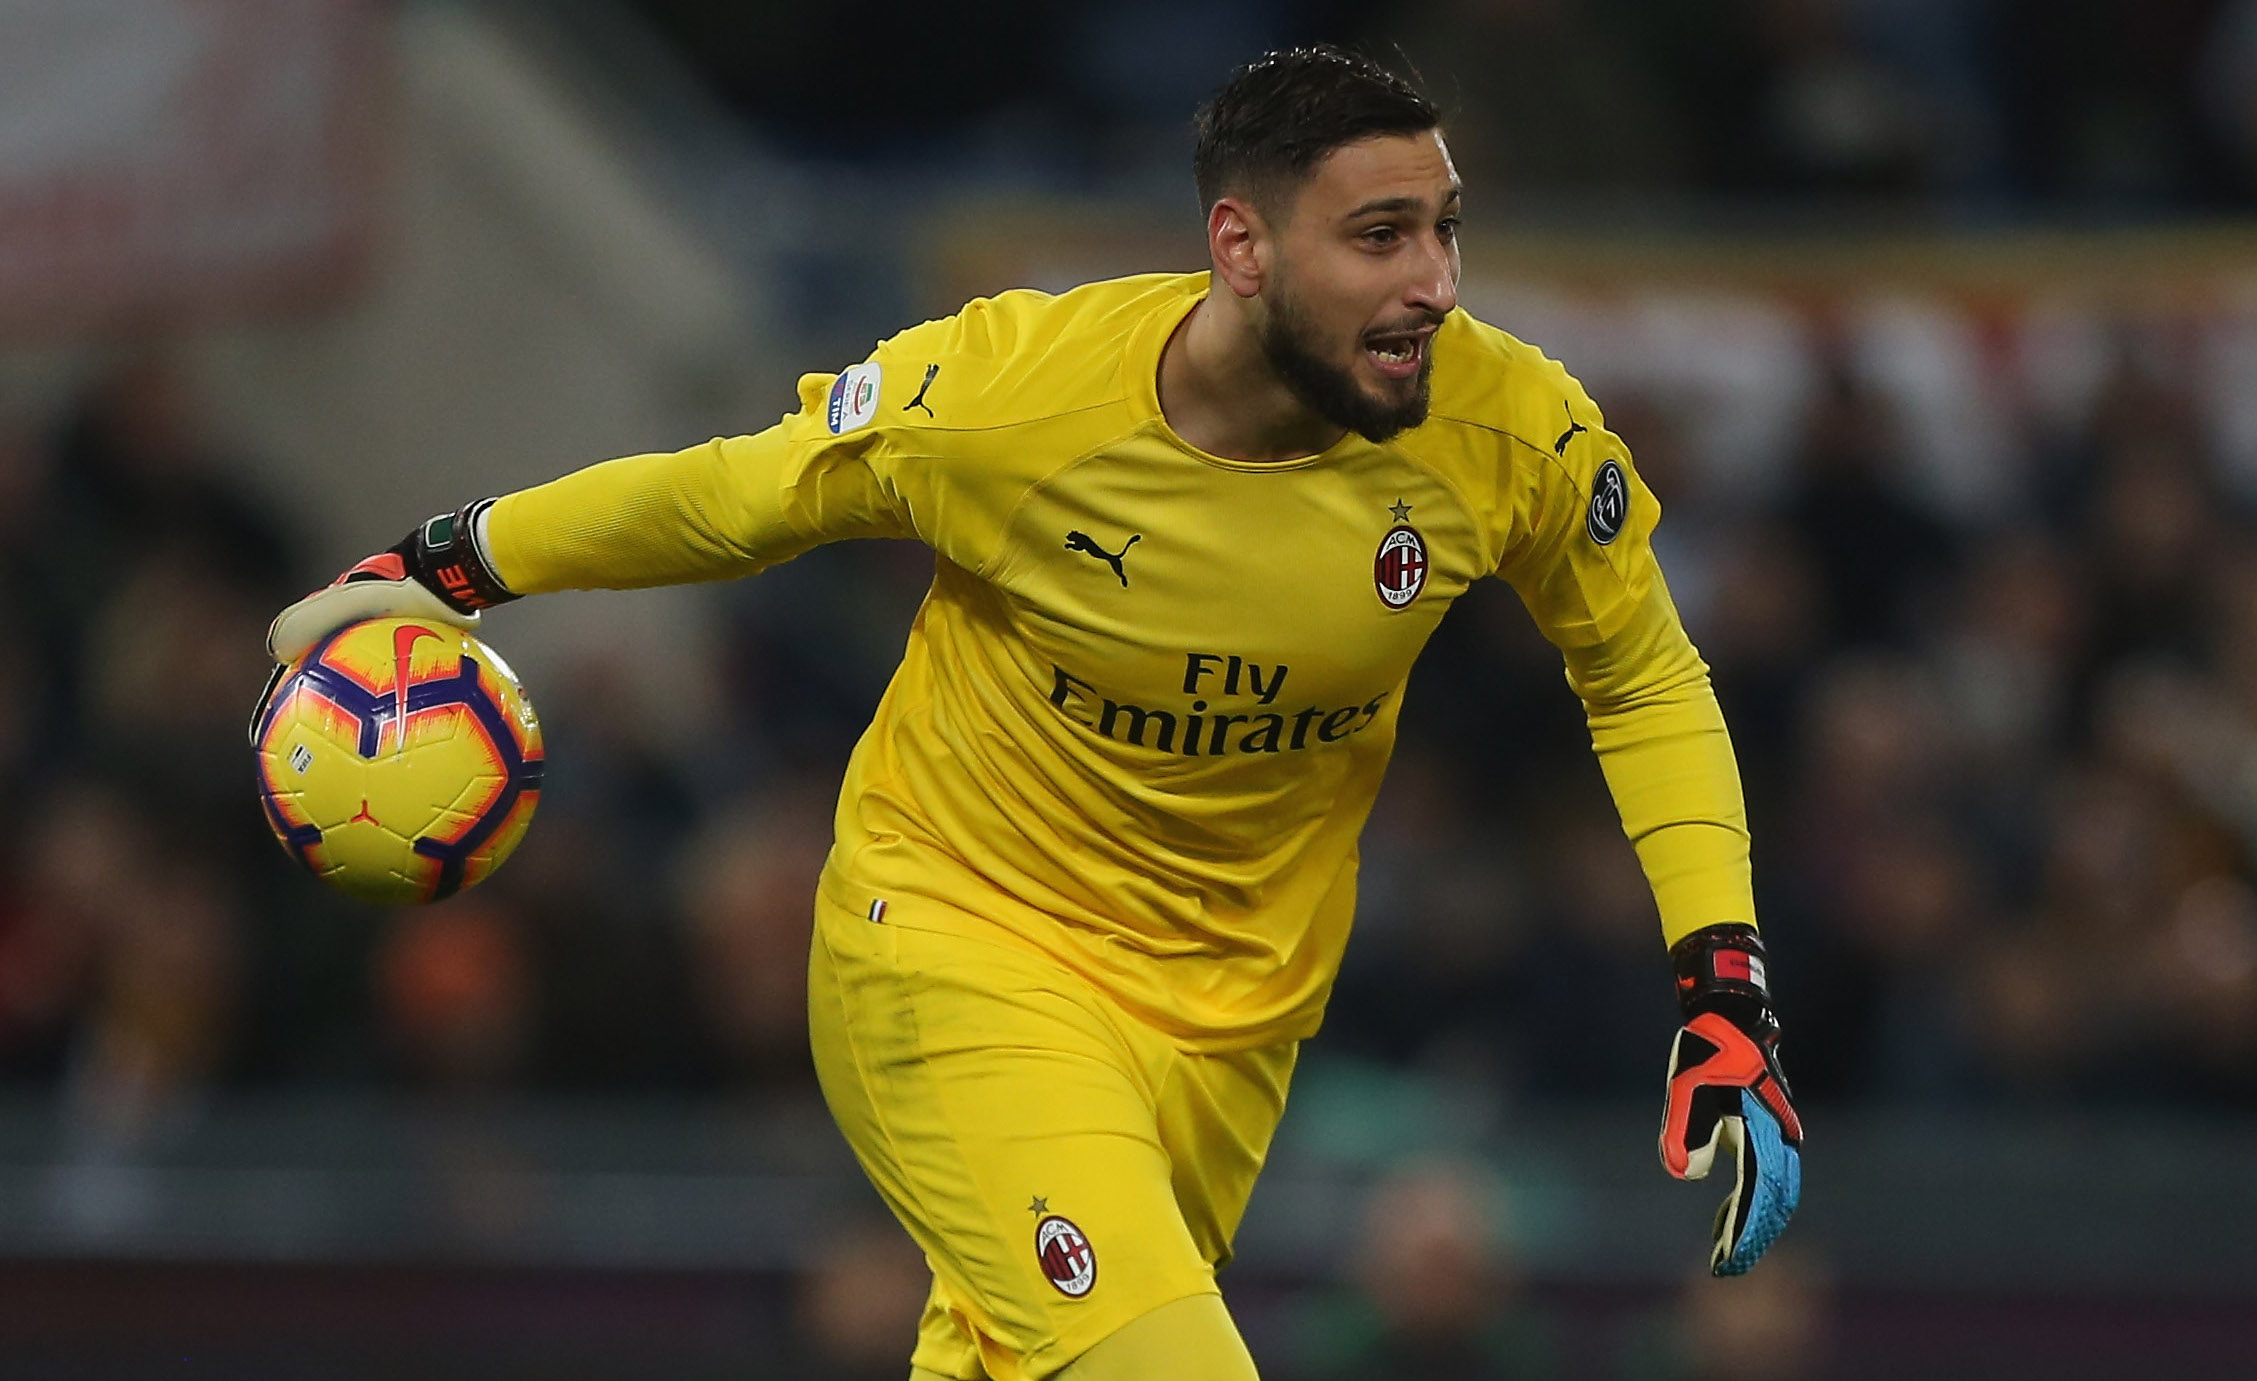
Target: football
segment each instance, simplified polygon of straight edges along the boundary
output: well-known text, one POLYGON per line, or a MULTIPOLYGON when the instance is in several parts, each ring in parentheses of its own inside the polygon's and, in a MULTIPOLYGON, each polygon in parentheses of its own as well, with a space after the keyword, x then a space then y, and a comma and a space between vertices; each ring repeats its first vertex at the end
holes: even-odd
POLYGON ((316 644, 301 660, 277 671, 250 725, 261 800, 269 826, 286 851, 320 879, 355 897, 383 904, 420 904, 450 897, 493 873, 523 838, 538 801, 544 762, 540 728, 532 705, 507 663, 472 635, 440 622, 388 617, 349 625, 316 644))

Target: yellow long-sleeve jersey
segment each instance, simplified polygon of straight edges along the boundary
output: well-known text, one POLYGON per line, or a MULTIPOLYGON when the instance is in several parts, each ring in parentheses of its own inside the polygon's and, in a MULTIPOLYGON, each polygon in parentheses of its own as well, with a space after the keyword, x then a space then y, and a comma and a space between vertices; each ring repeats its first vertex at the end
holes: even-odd
POLYGON ((799 411, 760 434, 608 462, 504 498, 490 510, 486 545, 497 575, 516 592, 631 587, 745 575, 832 539, 915 536, 937 552, 936 575, 890 686, 846 773, 824 890, 859 915, 1028 946, 1083 974, 1132 1013, 1191 1047, 1227 1050, 1313 1033, 1351 928, 1359 833, 1381 783, 1412 663, 1449 605, 1478 577, 1502 575, 1563 654, 1624 822, 1648 872, 1670 941, 1704 924, 1754 921, 1739 778, 1704 665, 1682 631, 1648 545, 1659 507, 1580 385, 1533 348, 1455 311, 1435 337, 1430 419, 1381 445, 1351 434, 1321 454, 1286 463, 1245 463, 1203 453, 1173 433, 1156 398, 1159 355, 1208 287, 1205 275, 1142 275, 1052 295, 1015 290, 904 332, 843 373, 802 378, 799 411))

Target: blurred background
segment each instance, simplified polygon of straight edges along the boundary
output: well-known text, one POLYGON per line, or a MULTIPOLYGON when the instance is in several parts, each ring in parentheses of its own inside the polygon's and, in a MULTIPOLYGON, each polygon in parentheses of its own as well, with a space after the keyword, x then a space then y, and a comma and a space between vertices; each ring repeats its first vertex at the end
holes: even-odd
POLYGON ((924 1268, 859 1179, 814 1090, 803 1036, 803 955, 833 791, 931 570, 918 547, 832 547, 738 586, 533 600, 489 621, 544 712, 550 777, 529 841, 495 881, 445 906, 386 914, 325 894, 265 834, 242 736, 272 611, 429 513, 605 457, 765 427, 795 379, 979 293, 1204 263, 1187 117, 1233 65, 1267 46, 1328 37, 1423 74, 1468 184, 1465 303, 1580 375, 1664 502, 1663 562, 1737 734, 1792 1074, 1812 1130, 1804 1213, 1763 1269, 1735 1283, 1700 1276, 1716 1189, 1667 1182, 1650 1149, 1672 1004, 1653 911, 1550 651, 1501 584, 1464 600, 1420 663, 1391 782, 1367 834, 1359 931, 1224 1284, 1270 1378, 2234 1377, 2257 1364, 2257 79, 2254 0, 1133 0, 1083 5, 877 0, 847 10, 746 0, 9 0, 0 10, 0 1370, 11 1377, 901 1378, 924 1268))

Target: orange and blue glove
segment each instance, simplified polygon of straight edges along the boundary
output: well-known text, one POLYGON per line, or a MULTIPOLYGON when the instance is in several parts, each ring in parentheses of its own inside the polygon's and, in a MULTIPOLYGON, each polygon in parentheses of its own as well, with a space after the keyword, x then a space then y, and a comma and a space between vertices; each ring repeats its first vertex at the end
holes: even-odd
POLYGON ((1660 1153, 1665 1169, 1678 1179, 1699 1180, 1710 1174, 1720 1151, 1731 1160, 1736 1179, 1715 1220, 1711 1273, 1721 1276, 1743 1274, 1753 1266, 1785 1228, 1800 1199, 1802 1126, 1779 1062, 1780 1027, 1770 999, 1764 944, 1752 925, 1709 926, 1682 939, 1671 951, 1683 1021, 1671 1049, 1660 1153))

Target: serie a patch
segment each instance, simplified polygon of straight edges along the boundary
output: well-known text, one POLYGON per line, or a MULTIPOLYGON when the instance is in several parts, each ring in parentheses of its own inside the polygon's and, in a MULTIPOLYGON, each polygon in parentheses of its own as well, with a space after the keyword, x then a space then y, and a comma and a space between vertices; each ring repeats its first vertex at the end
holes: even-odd
POLYGON ((876 416, 882 381, 882 369, 879 363, 871 361, 849 367, 837 376, 829 393, 826 416, 829 431, 834 435, 843 435, 867 424, 876 416))

